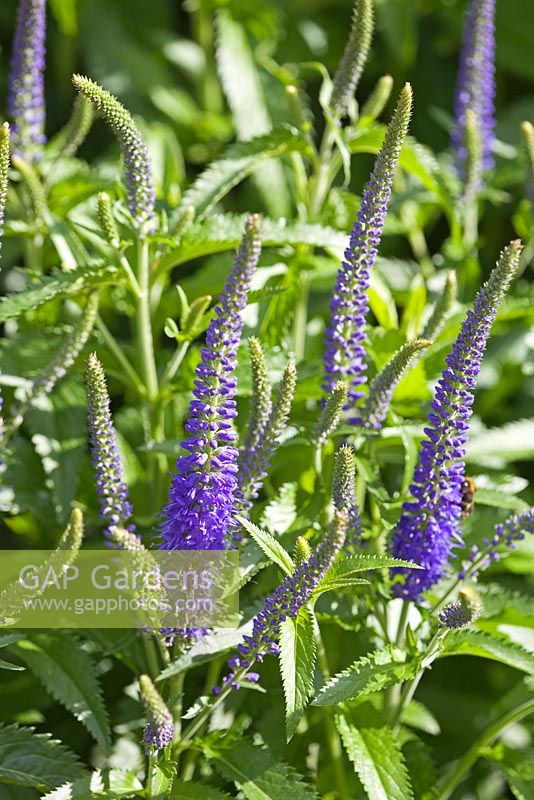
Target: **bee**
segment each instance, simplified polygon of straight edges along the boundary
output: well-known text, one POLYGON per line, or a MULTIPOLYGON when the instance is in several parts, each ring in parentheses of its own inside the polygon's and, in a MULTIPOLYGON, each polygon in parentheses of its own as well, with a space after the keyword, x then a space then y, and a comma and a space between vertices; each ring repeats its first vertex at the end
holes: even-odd
POLYGON ((476 491, 476 486, 472 478, 467 477, 463 481, 461 487, 461 516, 463 520, 473 511, 474 503, 474 495, 476 491))

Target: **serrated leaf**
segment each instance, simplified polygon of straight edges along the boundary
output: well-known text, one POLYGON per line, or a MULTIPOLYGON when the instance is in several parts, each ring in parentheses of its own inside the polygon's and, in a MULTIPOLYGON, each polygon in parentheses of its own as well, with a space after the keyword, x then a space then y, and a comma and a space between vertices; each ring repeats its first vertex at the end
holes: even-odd
POLYGON ((359 696, 379 691, 385 688, 405 681, 415 676, 421 666, 418 660, 408 660, 406 653, 393 646, 387 646, 357 660, 349 667, 331 678, 323 687, 313 702, 317 706, 329 706, 352 699, 359 696))
POLYGON ((24 667, 0 659, 0 669, 11 671, 23 671, 24 667))
POLYGON ((92 659, 80 646, 79 640, 62 632, 51 634, 38 633, 16 645, 16 652, 21 659, 32 671, 45 688, 56 700, 67 708, 89 731, 105 752, 110 750, 110 732, 107 714, 102 698, 100 685, 92 659))
POLYGON ((244 142, 232 145, 221 159, 212 163, 197 179, 184 195, 182 201, 182 206, 194 206, 197 217, 205 217, 230 190, 267 160, 280 157, 292 152, 305 152, 308 146, 304 138, 296 130, 287 128, 278 128, 269 133, 244 142))
POLYGON ((39 283, 31 285, 27 288, 15 294, 8 295, 0 300, 0 322, 4 322, 8 319, 20 316, 29 310, 33 310, 41 305, 58 296, 77 294, 87 287, 107 283, 117 283, 119 274, 116 268, 98 265, 81 267, 68 272, 56 272, 49 276, 43 277, 39 283))
POLYGON ((36 734, 33 728, 19 727, 15 725, 6 726, 0 723, 0 783, 11 783, 19 786, 34 787, 45 791, 56 788, 66 782, 78 779, 84 773, 77 756, 47 734, 36 734))
POLYGON ((493 458, 506 461, 513 461, 526 459, 534 456, 534 419, 524 419, 509 423, 499 428, 493 428, 471 436, 467 446, 466 459, 470 462, 481 463, 484 459, 493 458))
POLYGON ((231 800, 230 795, 214 787, 209 786, 205 784, 199 784, 188 781, 175 781, 169 796, 170 800, 231 800))
MULTIPOLYGON (((232 17, 228 9, 220 9, 216 16, 216 52, 218 69, 224 91, 228 100, 239 140, 246 141, 270 131, 272 127, 265 96, 249 42, 244 27, 232 17)), ((260 167, 255 173, 254 180, 270 213, 286 217, 289 213, 290 207, 284 175, 280 164, 275 161, 260 167)))
POLYGON ((285 483, 280 488, 277 494, 273 499, 269 501, 264 510, 261 519, 261 525, 265 527, 270 533, 283 534, 291 527, 297 516, 296 496, 297 496, 297 483, 285 483))
POLYGON ((250 635, 252 631, 252 623, 249 622, 237 629, 218 629, 209 633, 181 654, 159 674, 157 681, 161 681, 187 670, 193 666, 197 666, 210 661, 222 654, 234 649, 242 640, 244 635, 250 635))
POLYGON ((103 771, 97 770, 90 775, 64 785, 45 795, 42 800, 92 800, 92 798, 101 798, 101 800, 113 800, 135 796, 144 788, 134 773, 116 769, 103 771))
POLYGON ((528 510, 529 504, 523 500, 507 492, 491 489, 485 489, 481 488, 476 490, 475 501, 476 505, 483 505, 500 508, 505 508, 520 513, 528 510))
POLYGON ((268 748, 255 746, 248 742, 243 742, 229 750, 215 752, 215 765, 225 779, 233 781, 239 789, 248 800, 314 800, 318 797, 311 787, 304 783, 302 777, 287 765, 275 759, 268 748))
POLYGON ((531 800, 534 795, 534 751, 531 750, 524 752, 501 746, 495 756, 495 762, 503 774, 516 800, 531 800))
MULTIPOLYGON (((236 249, 242 237, 246 215, 226 214, 212 214, 208 218, 197 221, 188 229, 181 240, 180 245, 166 254, 160 263, 160 269, 166 270, 200 257, 236 249)), ((275 220, 263 216, 261 226, 262 247, 278 247, 289 245, 306 244, 329 249, 342 253, 347 243, 347 236, 329 227, 317 224, 296 223, 288 224, 285 219, 275 220)))
POLYGON ((303 607, 299 611, 295 619, 287 618, 281 625, 279 641, 280 649, 279 659, 284 691, 286 711, 286 737, 288 742, 294 735, 312 692, 316 655, 316 646, 313 619, 309 608, 303 607))
POLYGON ((41 460, 46 477, 46 485, 50 492, 58 521, 61 525, 68 516, 78 486, 81 465, 87 449, 86 399, 84 389, 78 382, 64 381, 59 384, 51 395, 43 395, 27 410, 25 420, 31 434, 34 447, 41 460))
POLYGON ((439 658, 444 658, 449 656, 464 655, 476 656, 497 661, 522 671, 530 675, 534 674, 534 653, 529 652, 520 646, 502 638, 498 638, 484 631, 468 630, 451 631, 446 637, 439 658))
POLYGON ((278 541, 269 533, 261 529, 245 518, 236 514, 237 521, 243 526, 269 559, 276 564, 288 575, 292 575, 295 569, 295 565, 292 558, 278 541))
POLYGON ((365 722, 356 725, 352 719, 345 715, 337 715, 336 724, 348 755, 361 782, 370 800, 412 800, 413 792, 401 748, 390 727, 378 724, 374 725, 365 722))
POLYGON ((401 722, 412 727, 420 730, 431 735, 438 735, 441 731, 439 723, 431 712, 419 701, 412 700, 406 708, 402 711, 401 722))
POLYGON ((352 577, 346 577, 348 578, 343 578, 328 580, 323 579, 313 593, 312 598, 312 602, 314 602, 323 594, 330 591, 336 591, 360 585, 369 585, 370 582, 364 579, 360 579, 352 577))
POLYGON ((339 577, 346 577, 349 575, 369 570, 386 568, 405 567, 416 569, 421 569, 416 564, 387 556, 375 555, 353 555, 338 561, 328 570, 325 576, 328 580, 339 577))

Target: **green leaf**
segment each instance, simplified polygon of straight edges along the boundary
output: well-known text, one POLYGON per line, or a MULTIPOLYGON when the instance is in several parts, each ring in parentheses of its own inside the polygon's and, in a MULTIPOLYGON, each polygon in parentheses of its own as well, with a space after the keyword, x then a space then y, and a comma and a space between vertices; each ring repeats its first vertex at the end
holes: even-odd
POLYGON ((339 714, 336 718, 336 724, 348 755, 361 782, 370 800, 412 800, 413 792, 401 748, 390 727, 383 725, 372 715, 357 725, 351 716, 339 714))
POLYGON ((168 666, 161 672, 157 679, 159 681, 163 680, 196 666, 212 661, 220 655, 236 648, 245 634, 250 635, 252 631, 252 626, 250 622, 236 629, 229 628, 213 630, 180 655, 168 666))
POLYGON ((338 560, 327 572, 324 578, 329 580, 336 578, 346 577, 353 574, 375 569, 402 567, 417 569, 421 568, 416 564, 387 556, 375 555, 354 555, 338 560))
POLYGON ((25 418, 32 437, 32 442, 41 460, 46 478, 46 485, 50 492, 58 522, 63 523, 68 516, 79 482, 80 470, 87 448, 87 427, 86 423, 87 409, 84 387, 77 381, 64 381, 58 384, 51 395, 43 395, 28 410, 25 418))
POLYGON ((278 491, 277 495, 266 505, 261 518, 261 524, 271 533, 280 535, 287 532, 296 519, 297 515, 297 507, 296 503, 297 489, 297 483, 289 482, 282 485, 278 491))
POLYGON ((325 579, 322 580, 314 591, 311 598, 313 603, 323 594, 330 591, 338 591, 360 585, 369 585, 370 581, 364 579, 360 579, 349 576, 350 577, 329 580, 325 579))
MULTIPOLYGON (((217 63, 222 85, 230 106, 238 137, 242 142, 271 131, 272 127, 265 96, 249 42, 244 27, 236 21, 226 9, 220 9, 216 16, 217 37, 216 42, 217 63)), ((263 165, 255 172, 254 179, 269 213, 285 217, 290 213, 290 205, 284 176, 280 163, 272 162, 263 165)))
POLYGON ((412 700, 404 710, 401 717, 401 722, 431 735, 437 735, 441 732, 439 723, 430 711, 420 701, 412 700))
POLYGON ((182 201, 182 207, 191 205, 195 208, 197 217, 205 217, 229 191, 268 159, 277 158, 292 152, 305 152, 308 146, 304 138, 294 129, 280 128, 249 141, 232 145, 221 159, 211 164, 197 179, 184 195, 182 201))
POLYGON ((175 781, 169 796, 169 800, 231 800, 230 795, 216 788, 207 785, 181 781, 175 781))
POLYGON ((101 800, 114 800, 118 798, 137 797, 143 788, 142 784, 133 772, 128 772, 118 769, 112 769, 108 771, 97 770, 90 775, 64 785, 44 796, 42 800, 92 800, 92 798, 101 798, 101 800))
POLYGON ((472 436, 467 446, 466 459, 470 462, 481 463, 490 459, 496 459, 500 461, 512 461, 528 459, 534 456, 534 419, 524 419, 510 423, 498 428, 493 428, 472 436))
POLYGON ((48 692, 71 712, 89 731, 105 752, 110 750, 110 733, 108 720, 94 663, 90 657, 80 646, 80 642, 71 635, 62 632, 51 634, 38 633, 16 645, 16 653, 32 671, 48 692))
POLYGON ((24 667, 0 659, 0 669, 2 669, 10 671, 23 671, 24 667))
POLYGON ((376 272, 371 272, 370 286, 368 292, 370 308, 380 325, 387 330, 398 328, 398 317, 395 302, 390 290, 385 283, 376 272))
POLYGON ((516 800, 531 800, 534 795, 534 751, 523 752, 499 745, 496 749, 494 760, 502 772, 516 800))
POLYGON ((405 681, 415 676, 421 666, 417 660, 408 660, 406 653, 393 646, 387 646, 357 660, 349 667, 331 678, 323 687, 313 702, 317 706, 329 706, 353 699, 359 696, 379 691, 385 688, 405 681))
POLYGON ((83 771, 76 755, 63 746, 60 742, 51 739, 50 734, 36 734, 33 728, 21 727, 14 725, 6 726, 0 723, 0 783, 11 783, 19 786, 34 787, 45 791, 56 788, 66 782, 78 779, 83 771))
POLYGON ((33 310, 57 296, 78 294, 86 287, 107 283, 118 283, 118 273, 115 268, 98 265, 77 268, 69 272, 55 272, 48 276, 43 277, 39 283, 33 284, 20 292, 8 295, 0 300, 0 322, 4 322, 8 319, 20 316, 28 311, 33 310))
POLYGON ((312 692, 316 655, 316 646, 313 619, 309 608, 303 607, 299 611, 295 619, 288 618, 281 624, 280 639, 280 668, 283 682, 286 710, 286 736, 288 742, 296 731, 312 692))
POLYGON ((483 505, 500 508, 506 508, 516 512, 521 513, 529 509, 529 504, 523 500, 507 492, 491 489, 485 489, 481 488, 476 490, 475 499, 476 505, 483 505))
MULTIPOLYGON (((160 270, 167 270, 196 258, 236 249, 241 239, 247 215, 225 214, 213 214, 205 219, 196 222, 188 228, 179 245, 164 256, 159 264, 160 270)), ((286 224, 286 220, 274 220, 263 216, 261 227, 262 247, 281 247, 287 245, 306 244, 342 252, 347 243, 347 236, 326 226, 315 224, 298 223, 286 224)))
POLYGON ((460 655, 470 655, 494 660, 515 668, 529 674, 534 674, 534 654, 527 651, 520 646, 502 638, 497 638, 486 632, 468 629, 449 632, 445 640, 439 658, 460 655))
POLYGON ((212 754, 216 758, 215 765, 225 779, 233 781, 247 800, 310 800, 316 800, 317 796, 314 790, 303 782, 302 777, 287 765, 275 759, 268 748, 255 746, 248 742, 241 742, 230 750, 216 751, 212 754))
POLYGON ((235 515, 237 520, 247 531, 271 561, 275 563, 288 575, 292 575, 295 569, 295 565, 291 557, 278 541, 268 532, 262 530, 245 518, 239 515, 235 515))

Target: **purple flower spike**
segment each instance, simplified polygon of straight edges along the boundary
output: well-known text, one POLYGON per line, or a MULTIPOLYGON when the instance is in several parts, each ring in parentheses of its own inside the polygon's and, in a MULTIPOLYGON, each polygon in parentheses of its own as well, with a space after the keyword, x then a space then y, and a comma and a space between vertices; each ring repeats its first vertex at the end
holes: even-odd
POLYGON ((495 125, 494 108, 495 84, 495 38, 494 34, 495 0, 471 0, 466 16, 457 83, 455 109, 455 125, 452 136, 452 145, 456 152, 458 171, 463 178, 468 157, 466 133, 469 109, 474 112, 482 145, 482 162, 484 170, 493 166, 492 151, 495 125))
POLYGON ((142 675, 139 680, 140 686, 140 697, 142 702, 145 707, 147 715, 147 723, 145 729, 143 741, 147 748, 147 752, 162 749, 172 742, 174 737, 174 724, 172 716, 162 698, 155 688, 150 678, 146 675, 142 675))
POLYGON ((210 324, 196 374, 194 397, 190 404, 190 416, 185 426, 190 436, 182 444, 188 455, 179 457, 169 493, 169 502, 164 511, 166 519, 162 526, 162 549, 209 550, 221 550, 226 548, 237 486, 238 454, 232 420, 236 415, 236 379, 233 374, 237 361, 237 353, 243 325, 241 313, 246 303, 247 292, 260 255, 259 215, 251 215, 247 220, 243 239, 236 255, 235 263, 215 310, 216 315, 210 324))
POLYGON ((446 367, 437 385, 429 416, 419 461, 410 490, 413 500, 404 504, 403 513, 393 536, 391 550, 393 556, 419 564, 424 569, 418 570, 395 569, 394 574, 405 574, 404 583, 396 582, 393 586, 394 594, 405 599, 417 600, 442 577, 454 545, 461 542, 459 527, 461 515, 461 487, 464 476, 464 458, 474 397, 473 393, 484 352, 497 309, 517 269, 522 247, 520 241, 513 241, 501 254, 497 264, 490 277, 477 294, 472 310, 468 312, 456 341, 446 360, 446 367))
POLYGON ((128 491, 124 480, 122 467, 118 450, 116 435, 110 412, 110 402, 103 368, 95 353, 89 355, 87 374, 87 392, 89 416, 89 428, 92 460, 96 475, 96 486, 101 508, 101 516, 108 524, 107 535, 112 537, 114 528, 119 527, 132 530, 132 526, 125 525, 132 515, 132 508, 128 498, 128 491))
POLYGON ((45 114, 44 89, 46 14, 46 0, 20 0, 18 9, 17 22, 14 38, 8 86, 8 113, 13 122, 12 133, 14 151, 28 161, 36 160, 46 139, 44 134, 45 114))
POLYGON ((255 662, 262 662, 265 655, 278 655, 281 649, 276 641, 280 633, 281 625, 287 618, 295 618, 302 607, 308 602, 314 591, 342 548, 345 540, 347 528, 347 515, 345 511, 337 511, 333 521, 327 533, 307 560, 295 568, 293 574, 286 577, 283 581, 265 601, 263 608, 253 619, 252 628, 252 635, 245 635, 237 648, 238 653, 227 661, 230 671, 223 680, 221 687, 213 687, 212 692, 216 697, 229 685, 233 688, 239 688, 240 682, 246 677, 253 681, 257 680, 255 672, 246 674, 255 662))
POLYGON ((407 83, 402 91, 371 177, 364 191, 358 215, 353 227, 348 248, 345 252, 345 259, 340 268, 330 305, 331 320, 326 332, 323 388, 328 394, 332 391, 336 382, 341 380, 347 384, 349 407, 363 395, 360 388, 365 381, 366 366, 364 361, 365 319, 368 309, 367 291, 369 287, 370 271, 375 262, 390 198, 396 167, 410 118, 412 102, 412 88, 407 83))

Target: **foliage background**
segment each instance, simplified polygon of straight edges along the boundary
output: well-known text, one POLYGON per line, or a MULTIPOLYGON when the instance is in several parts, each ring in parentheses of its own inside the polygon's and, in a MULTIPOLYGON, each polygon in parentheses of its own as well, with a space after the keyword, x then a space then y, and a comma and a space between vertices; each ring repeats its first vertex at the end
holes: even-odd
MULTIPOLYGON (((127 107, 144 118, 156 158, 159 193, 177 205, 181 187, 235 139, 233 123, 215 75, 212 46, 207 35, 206 19, 219 4, 193 0, 184 4, 163 0, 50 0, 47 79, 48 135, 58 130, 67 118, 74 94, 69 77, 74 72, 86 73, 117 94, 127 107)), ((389 71, 395 78, 394 96, 405 80, 413 82, 416 103, 412 132, 418 140, 438 152, 447 146, 463 14, 466 4, 463 0, 377 0, 377 31, 358 94, 366 98, 378 77, 389 71)), ((534 118, 534 17, 531 0, 500 0, 497 13, 497 135, 504 143, 481 225, 481 271, 487 275, 501 246, 521 231, 521 220, 513 216, 524 193, 524 165, 517 153, 520 121, 534 118)), ((278 63, 322 60, 333 73, 345 43, 352 3, 348 0, 341 2, 237 0, 229 4, 235 17, 244 23, 259 60, 270 54, 278 63)), ((486 708, 488 695, 499 698, 514 683, 517 674, 504 666, 464 658, 453 674, 448 660, 438 663, 421 688, 420 697, 440 720, 447 735, 440 738, 441 758, 452 758, 467 747, 486 708)), ((534 390, 534 338, 531 326, 504 326, 491 343, 479 385, 475 409, 486 426, 500 425, 532 415, 534 390)), ((42 724, 81 754, 91 751, 90 737, 44 695, 26 672, 0 689, 0 716, 3 720, 42 724)), ((18 527, 12 524, 3 532, 5 542, 42 545, 55 540, 58 528, 23 515, 18 527)), ((5 96, 10 44, 16 9, 15 0, 0 4, 0 96, 5 96)), ((102 161, 116 157, 116 145, 103 123, 96 122, 80 154, 83 159, 102 161)), ((104 683, 115 722, 130 718, 129 699, 118 696, 127 672, 115 664, 104 683)), ((265 697, 254 698, 262 732, 275 748, 280 724, 265 697)), ((262 209, 249 181, 225 200, 226 210, 262 209)), ((273 120, 284 121, 287 113, 279 90, 265 70, 261 72, 273 120)), ((404 237, 386 236, 380 253, 403 259, 412 257, 404 237)), ((355 159, 350 187, 359 195, 373 159, 361 155, 355 159)), ((127 436, 130 432, 123 396, 112 383, 120 430, 127 436)), ((336 653, 335 639, 328 641, 332 670, 339 670, 351 659, 350 654, 336 653)), ((439 248, 446 233, 442 221, 430 228, 429 243, 432 253, 439 248)), ((463 301, 471 299, 482 276, 475 271, 461 287, 463 301)), ((516 475, 532 479, 532 465, 520 458, 511 469, 516 475)), ((532 582, 530 575, 507 574, 503 580, 512 588, 532 582)), ((5 244, 5 264, 15 264, 20 257, 15 241, 5 244)), ((494 520, 493 508, 481 509, 478 527, 490 526, 494 520)), ((133 497, 140 514, 153 514, 141 492, 133 497)), ((319 82, 311 73, 307 87, 310 98, 317 98, 319 82)), ((483 785, 485 766, 478 765, 471 785, 483 785)), ((282 692, 275 674, 270 676, 269 697, 282 692)), ((527 272, 515 290, 528 298, 527 272)), ((318 291, 313 302, 326 306, 328 294, 318 291)), ((0 797, 16 797, 16 791, 1 787, 0 797)), ((35 490, 34 477, 28 476, 28 496, 35 490)), ((197 263, 180 274, 186 277, 198 268, 197 263)), ((319 107, 312 100, 312 112, 319 121, 319 107)), ((277 482, 283 483, 283 473, 278 466, 277 482)), ((191 697, 201 687, 190 684, 191 697)), ((521 496, 532 503, 534 494, 521 496)))

